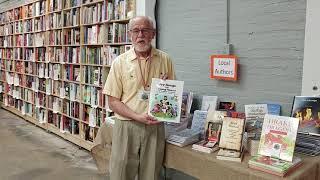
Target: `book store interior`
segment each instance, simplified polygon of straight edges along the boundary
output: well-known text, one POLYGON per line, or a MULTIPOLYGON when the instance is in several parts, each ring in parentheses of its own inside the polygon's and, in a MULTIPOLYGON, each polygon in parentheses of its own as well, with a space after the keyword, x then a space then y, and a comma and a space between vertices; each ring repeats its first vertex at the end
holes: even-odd
POLYGON ((48 179, 89 180, 186 180, 239 179, 243 180, 288 179, 320 180, 320 83, 318 54, 320 6, 320 0, 231 1, 209 0, 198 1, 168 0, 0 0, 0 179, 13 180, 44 180, 48 179))

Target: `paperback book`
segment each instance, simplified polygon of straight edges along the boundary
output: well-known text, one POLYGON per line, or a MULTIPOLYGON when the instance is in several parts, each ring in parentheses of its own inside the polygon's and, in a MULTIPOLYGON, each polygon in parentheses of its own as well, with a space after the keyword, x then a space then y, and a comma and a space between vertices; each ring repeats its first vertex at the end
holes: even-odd
POLYGON ((268 111, 267 104, 252 104, 248 105, 245 105, 246 126, 246 132, 248 132, 248 136, 250 137, 254 137, 261 132, 263 121, 265 114, 268 114, 268 111))
POLYGON ((152 81, 151 86, 149 103, 148 114, 154 117, 158 120, 161 121, 178 123, 180 122, 181 110, 182 99, 183 87, 184 83, 183 81, 171 80, 163 80, 155 78, 153 78, 152 81))
POLYGON ((292 161, 295 145, 298 127, 299 123, 299 119, 297 118, 288 117, 272 115, 266 114, 264 119, 259 146, 258 154, 266 156, 269 156, 288 161, 292 161))

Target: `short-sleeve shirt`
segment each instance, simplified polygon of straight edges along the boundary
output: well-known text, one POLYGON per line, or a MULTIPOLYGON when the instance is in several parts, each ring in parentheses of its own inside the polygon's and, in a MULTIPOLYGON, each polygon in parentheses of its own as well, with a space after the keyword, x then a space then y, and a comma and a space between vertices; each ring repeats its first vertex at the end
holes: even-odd
MULTIPOLYGON (((136 113, 147 113, 148 107, 148 101, 140 100, 138 96, 139 91, 144 89, 141 74, 147 79, 146 84, 149 88, 151 85, 152 78, 159 78, 163 74, 167 74, 169 79, 175 79, 175 75, 174 68, 172 62, 170 58, 166 53, 152 47, 150 58, 142 60, 137 58, 134 48, 131 48, 130 50, 122 54, 116 58, 113 62, 106 81, 103 91, 104 94, 114 97, 119 99, 136 113), (141 73, 140 70, 139 65, 138 61, 140 61, 141 73), (149 70, 146 68, 149 67, 149 70), (151 63, 148 65, 146 64, 151 63)), ((130 120, 129 118, 120 116, 121 115, 116 114, 116 117, 121 120, 130 120)))

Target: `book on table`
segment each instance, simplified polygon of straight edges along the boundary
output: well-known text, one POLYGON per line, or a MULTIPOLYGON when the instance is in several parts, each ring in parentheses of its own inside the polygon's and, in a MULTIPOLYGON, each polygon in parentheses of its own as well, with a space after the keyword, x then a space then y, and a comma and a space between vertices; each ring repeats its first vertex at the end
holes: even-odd
POLYGON ((217 159, 222 160, 226 160, 230 161, 241 162, 242 161, 243 153, 244 153, 243 146, 243 142, 244 128, 245 120, 240 118, 223 117, 223 121, 221 133, 219 144, 220 149, 216 157, 217 159))
POLYGON ((299 119, 290 117, 281 116, 266 114, 264 120, 262 128, 261 136, 259 144, 258 154, 252 157, 249 161, 249 166, 250 168, 266 172, 272 174, 280 176, 284 176, 293 170, 303 162, 299 157, 294 156, 294 152, 299 122, 299 119))
POLYGON ((220 138, 222 126, 222 122, 223 118, 227 115, 226 111, 217 111, 216 112, 215 107, 210 107, 207 114, 206 121, 204 125, 204 139, 201 141, 197 143, 193 144, 192 149, 203 152, 207 153, 211 153, 219 149, 219 146, 218 146, 220 138))
POLYGON ((199 141, 200 137, 204 130, 203 129, 207 115, 207 111, 204 111, 196 110, 194 113, 192 121, 192 124, 190 129, 185 129, 183 130, 172 134, 167 138, 167 142, 168 142, 175 145, 180 146, 182 147, 196 142, 199 141))
POLYGON ((294 157, 292 162, 286 161, 277 158, 273 158, 268 156, 266 156, 257 155, 250 159, 248 163, 250 168, 258 170, 272 174, 283 177, 284 176, 288 174, 297 168, 302 164, 302 159, 298 157, 294 157))

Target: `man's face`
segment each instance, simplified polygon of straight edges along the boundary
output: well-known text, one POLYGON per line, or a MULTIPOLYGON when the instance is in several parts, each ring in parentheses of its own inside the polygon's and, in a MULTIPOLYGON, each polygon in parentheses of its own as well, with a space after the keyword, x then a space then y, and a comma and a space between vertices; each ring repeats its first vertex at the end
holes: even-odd
POLYGON ((135 21, 130 30, 129 34, 134 47, 137 52, 145 52, 149 50, 151 46, 151 42, 155 35, 155 32, 147 20, 143 19, 139 19, 135 21))

